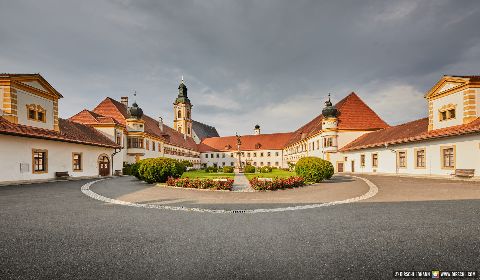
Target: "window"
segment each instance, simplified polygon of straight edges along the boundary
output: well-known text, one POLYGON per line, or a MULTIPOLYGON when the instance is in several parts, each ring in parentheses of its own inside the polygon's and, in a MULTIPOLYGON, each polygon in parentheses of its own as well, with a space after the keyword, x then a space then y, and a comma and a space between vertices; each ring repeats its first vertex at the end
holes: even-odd
POLYGON ((230 157, 233 157, 233 153, 232 154, 231 152, 230 157))
POLYGON ((143 148, 143 138, 139 137, 128 137, 127 140, 127 148, 143 148))
POLYGON ((250 157, 252 155, 249 153, 247 153, 247 157, 250 157))
POLYGON ((146 150, 149 150, 150 148, 150 141, 149 140, 145 140, 146 144, 146 150))
POLYGON ((279 156, 279 152, 275 152, 275 156, 279 156))
POLYGON ((448 169, 452 169, 455 168, 455 151, 454 147, 443 147, 441 148, 442 158, 442 168, 448 169))
POLYGON ((279 166, 279 162, 275 162, 275 166, 279 166))
POLYGON ((225 158, 225 153, 223 153, 222 156, 222 158, 225 158))
POLYGON ((187 134, 190 134, 191 132, 190 127, 188 127, 187 130, 187 134))
POLYGON ((205 158, 208 158, 208 154, 205 154, 205 158))
POLYGON ((260 152, 260 157, 263 157, 264 156, 263 151, 261 154, 260 152))
POLYGON ((28 120, 32 120, 42 122, 46 122, 46 110, 41 107, 40 105, 30 104, 25 106, 28 108, 27 109, 27 116, 28 120))
POLYGON ((267 162, 267 165, 270 166, 271 166, 271 162, 267 162))
POLYGON ((213 159, 214 158, 214 154, 210 154, 211 158, 213 159))
POLYGON ((119 132, 117 132, 116 137, 116 143, 119 145, 121 145, 121 133, 119 132))
POLYGON ((269 153, 268 151, 267 156, 270 157, 271 155, 270 151, 269 153))
POLYGON ((260 166, 263 166, 263 162, 260 162, 260 166))
POLYGON ((161 145, 162 144, 158 143, 158 151, 161 152, 161 145))
POLYGON ((217 158, 219 158, 219 154, 217 152, 216 157, 217 158))
POLYGON ((177 115, 179 119, 180 117, 181 119, 181 111, 179 110, 177 115))
POLYGON ((333 145, 333 138, 331 137, 327 137, 325 138, 324 139, 324 147, 332 147, 333 145))
POLYGON ((374 153, 376 154, 372 154, 372 167, 378 167, 378 154, 374 153))
POLYGON ((365 167, 365 155, 363 154, 361 155, 360 156, 360 161, 361 167, 365 167))
POLYGON ((253 153, 253 157, 256 157, 258 155, 255 153, 253 153))
POLYGON ((47 166, 48 158, 48 151, 46 150, 38 150, 34 149, 33 151, 32 149, 32 157, 33 173, 46 173, 48 170, 48 164, 47 166))
POLYGON ((443 107, 439 110, 439 120, 442 121, 453 119, 457 118, 456 117, 456 112, 455 105, 451 104, 450 104, 443 107))
POLYGON ((415 151, 415 155, 416 159, 415 160, 417 169, 418 168, 425 168, 425 149, 419 149, 415 151))
POLYGON ((398 167, 405 168, 407 166, 406 159, 406 151, 398 151, 397 155, 398 157, 398 167))
POLYGON ((153 140, 152 142, 152 151, 155 151, 156 149, 156 144, 153 140))
POLYGON ((234 163, 232 162, 231 161, 230 166, 234 166, 234 163))
POLYGON ((254 162, 253 165, 256 166, 257 166, 257 162, 254 162))
POLYGON ((225 162, 222 162, 222 166, 225 166, 225 162))
POLYGON ((320 149, 320 142, 321 141, 317 140, 317 150, 320 149))
POLYGON ((82 153, 73 153, 72 156, 72 162, 73 168, 72 166, 73 171, 82 171, 82 153))

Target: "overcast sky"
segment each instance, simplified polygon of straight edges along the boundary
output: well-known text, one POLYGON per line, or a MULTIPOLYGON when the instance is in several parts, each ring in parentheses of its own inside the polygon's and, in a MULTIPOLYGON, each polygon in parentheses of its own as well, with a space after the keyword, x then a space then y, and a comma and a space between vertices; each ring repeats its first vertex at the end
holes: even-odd
POLYGON ((184 75, 193 108, 193 119, 215 126, 221 135, 251 134, 256 123, 261 125, 263 133, 293 131, 322 112, 326 95, 331 91, 334 104, 353 90, 391 125, 427 116, 427 108, 423 94, 445 74, 480 74, 480 1, 288 1, 243 0, 151 1, 48 1, 0 0, 0 72, 17 73, 40 73, 65 97, 60 102, 60 115, 66 118, 85 108, 91 109, 107 96, 118 99, 122 96, 133 96, 134 89, 138 92, 137 101, 145 113, 153 117, 163 116, 170 126, 173 121, 172 104, 177 94, 180 78, 184 75))

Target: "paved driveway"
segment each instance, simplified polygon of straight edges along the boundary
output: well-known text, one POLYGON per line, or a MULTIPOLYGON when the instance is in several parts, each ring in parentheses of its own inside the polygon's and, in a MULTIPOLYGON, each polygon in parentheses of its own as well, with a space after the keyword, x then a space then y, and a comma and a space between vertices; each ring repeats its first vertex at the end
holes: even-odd
MULTIPOLYGON (((480 225, 480 199, 463 199, 434 201, 380 202, 369 201, 307 210, 252 214, 214 214, 139 208, 108 204, 86 197, 79 189, 86 181, 76 181, 20 186, 0 187, 0 279, 70 278, 93 279, 109 278, 122 279, 201 279, 205 278, 224 279, 390 279, 394 270, 480 270, 480 225)), ((125 195, 150 187, 147 185, 124 185, 121 179, 113 179, 110 186, 117 195, 125 195)), ((384 187, 379 184, 379 195, 384 187)), ((471 188, 479 188, 478 184, 471 188)))

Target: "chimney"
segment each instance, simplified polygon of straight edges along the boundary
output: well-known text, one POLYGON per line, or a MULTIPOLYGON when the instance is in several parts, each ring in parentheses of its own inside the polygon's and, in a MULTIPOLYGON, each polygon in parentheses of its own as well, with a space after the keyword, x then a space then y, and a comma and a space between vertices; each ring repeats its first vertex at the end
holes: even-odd
POLYGON ((254 135, 260 135, 261 134, 260 130, 260 126, 257 124, 256 126, 255 124, 254 135))
POLYGON ((163 130, 163 118, 161 117, 159 117, 159 127, 162 132, 163 132, 164 128, 163 130))
POLYGON ((127 96, 123 96, 122 98, 121 96, 121 103, 127 107, 128 109, 128 98, 127 96))

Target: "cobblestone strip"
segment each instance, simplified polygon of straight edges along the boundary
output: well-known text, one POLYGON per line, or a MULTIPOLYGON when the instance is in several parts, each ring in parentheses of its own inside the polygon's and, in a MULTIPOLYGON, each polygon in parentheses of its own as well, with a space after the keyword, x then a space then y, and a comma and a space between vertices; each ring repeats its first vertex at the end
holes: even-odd
POLYGON ((81 191, 86 195, 94 199, 105 202, 119 205, 143 208, 181 211, 194 212, 215 213, 219 214, 242 213, 248 214, 278 212, 288 211, 303 210, 351 203, 356 202, 370 198, 376 195, 378 192, 377 186, 367 179, 355 176, 350 176, 364 181, 369 187, 369 191, 363 195, 345 200, 329 202, 325 203, 296 206, 265 209, 251 209, 245 210, 241 209, 233 210, 209 209, 185 207, 181 207, 155 204, 143 204, 123 201, 105 197, 94 192, 90 188, 92 185, 106 179, 102 179, 90 182, 81 187, 81 191))

